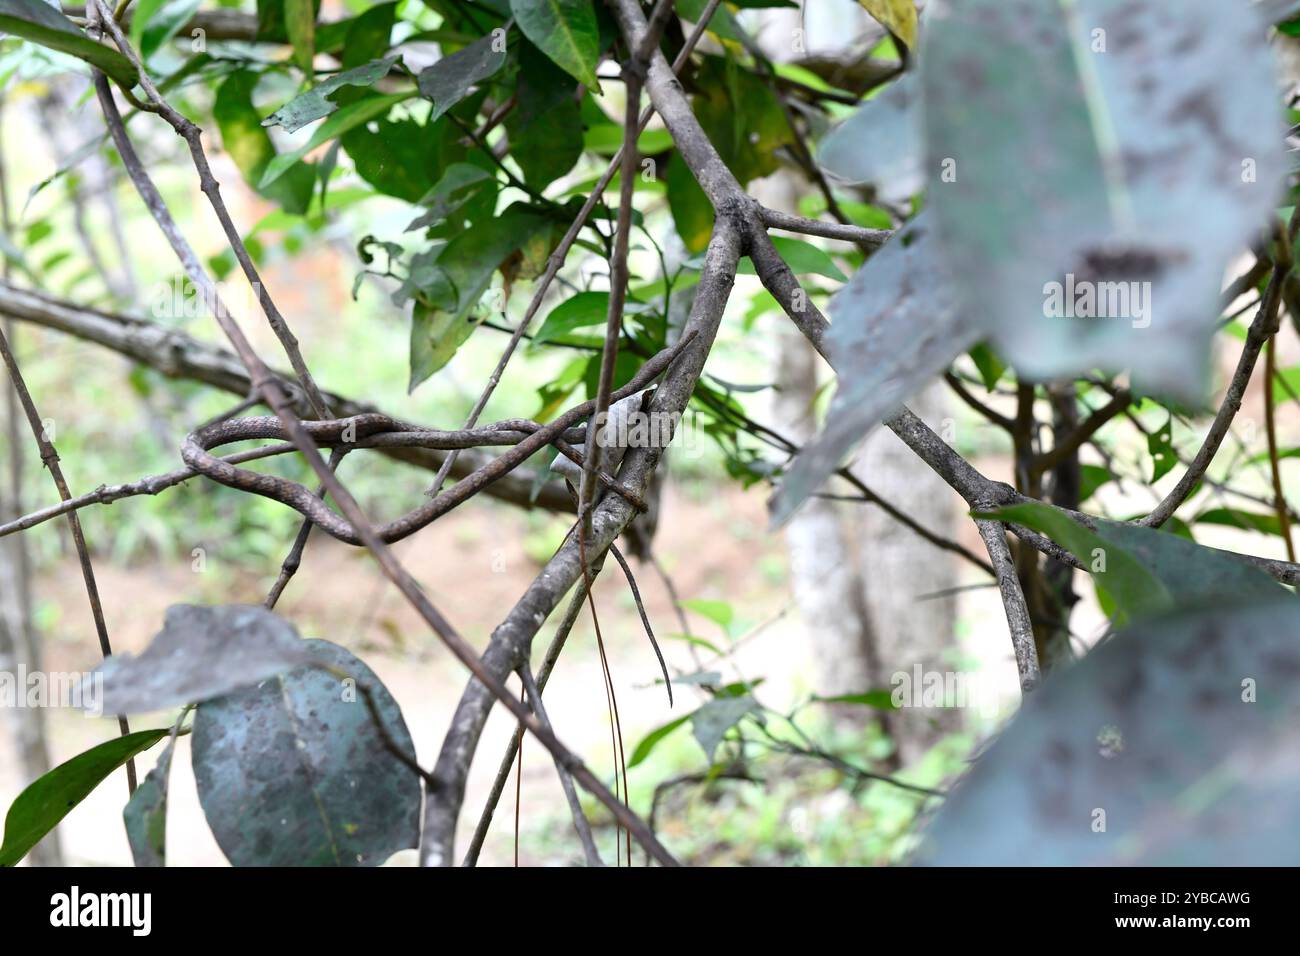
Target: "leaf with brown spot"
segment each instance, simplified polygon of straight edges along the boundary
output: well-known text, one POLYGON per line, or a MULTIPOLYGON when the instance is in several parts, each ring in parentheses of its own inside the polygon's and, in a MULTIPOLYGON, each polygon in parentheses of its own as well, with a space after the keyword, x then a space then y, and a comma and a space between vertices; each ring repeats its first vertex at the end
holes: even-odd
POLYGON ((1062 4, 1028 0, 955 0, 931 6, 918 60, 929 189, 926 204, 935 217, 940 251, 969 314, 967 321, 989 331, 991 344, 1024 376, 1043 380, 1092 372, 1130 370, 1139 389, 1193 405, 1204 400, 1209 381, 1209 343, 1217 325, 1219 288, 1226 266, 1267 227, 1287 178, 1283 123, 1265 25, 1250 12, 1219 0, 1077 0, 1062 4))
POLYGON ((1300 602, 1288 597, 1271 602, 1229 605, 1147 621, 1122 632, 1041 686, 953 791, 929 827, 917 863, 952 866, 1238 866, 1293 865, 1300 812, 1300 602))
POLYGON ((219 846, 235 866, 259 865, 366 866, 382 864, 391 854, 417 845, 421 787, 416 775, 386 748, 382 736, 373 723, 360 686, 371 688, 388 735, 410 756, 415 750, 397 703, 371 670, 346 650, 325 640, 307 641, 314 662, 351 677, 353 684, 317 666, 308 666, 199 705, 193 725, 193 765, 201 806, 219 846))

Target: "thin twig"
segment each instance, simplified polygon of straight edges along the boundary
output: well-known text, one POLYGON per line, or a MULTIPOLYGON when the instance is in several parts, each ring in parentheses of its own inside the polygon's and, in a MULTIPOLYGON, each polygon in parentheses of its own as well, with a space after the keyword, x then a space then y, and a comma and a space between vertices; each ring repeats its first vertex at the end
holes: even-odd
POLYGON ((846 241, 871 249, 880 248, 893 234, 892 230, 880 230, 857 226, 850 223, 828 222, 785 213, 765 206, 759 206, 759 213, 763 222, 767 227, 830 239, 846 241))
MULTIPOLYGON (((188 335, 176 327, 93 309, 0 281, 0 313, 100 345, 169 378, 195 381, 242 398, 255 391, 246 368, 233 351, 188 335)), ((560 481, 547 481, 538 488, 536 474, 518 469, 485 489, 485 493, 518 506, 560 512, 573 512, 573 501, 560 481)), ((419 441, 402 443, 376 442, 383 455, 430 472, 437 472, 447 457, 419 441)), ((471 441, 462 453, 451 474, 458 479, 470 475, 489 460, 471 441)), ((374 406, 332 393, 327 400, 344 417, 380 413, 374 406)), ((310 408, 291 376, 272 370, 296 407, 310 408)))
MULTIPOLYGON (((462 866, 472 866, 476 864, 497 806, 512 769, 522 738, 520 731, 516 730, 499 764, 498 770, 470 842, 462 866)), ((540 694, 545 689, 558 658, 581 611, 586 596, 587 584, 585 580, 579 580, 574 595, 569 604, 546 651, 537 679, 540 694)), ((594 577, 601 570, 598 566, 592 572, 594 577)))
MULTIPOLYGON (((542 426, 534 422, 508 420, 494 425, 454 432, 421 429, 412 431, 384 432, 358 438, 346 447, 358 449, 439 448, 470 448, 517 444, 542 426)), ((117 485, 102 485, 93 491, 19 517, 0 525, 0 538, 31 528, 64 514, 97 504, 106 505, 128 497, 157 494, 203 473, 189 466, 117 485)), ((293 443, 277 443, 222 456, 219 461, 233 465, 299 451, 293 443)), ((274 421, 278 428, 278 419, 244 419, 229 421, 226 413, 212 419, 206 428, 224 422, 237 433, 247 430, 247 438, 267 437, 257 425, 267 421, 274 421)), ((645 507, 639 494, 601 471, 601 481, 641 510, 645 507)), ((581 454, 561 438, 552 442, 564 453, 580 464, 581 454)), ((312 428, 333 424, 312 422, 312 428)))
MULTIPOLYGON (((571 815, 589 866, 604 866, 594 841, 589 822, 584 813, 571 777, 565 768, 557 762, 556 767, 560 782, 570 809, 571 815)), ((541 690, 534 677, 530 666, 525 662, 520 666, 519 673, 529 702, 538 718, 544 726, 550 728, 551 724, 543 703, 541 690)))
MULTIPOLYGON (((861 493, 850 500, 876 505, 890 517, 935 547, 957 555, 991 576, 994 572, 991 565, 958 542, 943 537, 927 528, 865 484, 849 467, 841 467, 834 473, 861 493)), ((801 447, 774 429, 756 421, 728 406, 715 402, 709 393, 701 391, 696 397, 711 409, 769 446, 785 452, 792 458, 800 452, 801 447)))
POLYGON ((716 781, 726 780, 756 783, 762 782, 753 777, 742 767, 736 766, 684 774, 664 780, 656 784, 651 801, 651 806, 647 819, 648 825, 657 831, 657 818, 660 804, 669 791, 685 785, 698 784, 711 784, 716 781))
MULTIPOLYGON (((524 338, 550 287, 562 267, 570 249, 622 164, 623 149, 621 145, 602 175, 593 187, 574 220, 549 258, 545 272, 538 280, 531 300, 505 348, 493 372, 466 420, 465 428, 473 427, 498 385, 520 341, 524 338)), ((709 18, 722 0, 710 0, 701 19, 674 61, 673 72, 680 70, 703 35, 709 18)), ((454 452, 447 457, 426 494, 434 498, 439 493, 459 454, 454 452)), ((645 129, 654 112, 653 107, 647 106, 638 119, 637 134, 645 129)))
POLYGON ((1032 624, 1013 558, 1005 536, 1005 527, 1000 521, 977 519, 976 523, 997 573, 997 578, 1010 631, 1022 692, 1027 694, 1035 688, 1041 679, 1041 675, 1032 624))
MULTIPOLYGON (((334 418, 333 413, 311 374, 292 331, 262 282, 261 277, 219 192, 220 187, 210 168, 201 142, 199 129, 169 105, 153 85, 142 63, 116 23, 104 0, 91 0, 104 20, 104 24, 123 53, 134 65, 154 111, 167 121, 188 146, 194 166, 199 175, 201 191, 205 194, 225 233, 230 247, 259 303, 268 322, 286 354, 316 418, 323 419, 334 418)), ((310 531, 310 522, 304 520, 289 554, 282 564, 281 571, 265 602, 268 609, 273 607, 299 565, 310 531)), ((331 468, 336 466, 343 453, 339 451, 331 460, 331 468)), ((323 497, 326 489, 323 485, 319 495, 323 497)))
MULTIPOLYGON (((310 519, 303 519, 293 545, 283 561, 278 576, 264 600, 264 607, 268 610, 273 610, 288 584, 299 569, 301 561, 313 524, 310 519)), ((347 452, 346 446, 339 445, 333 449, 328 464, 331 470, 335 472, 347 452)), ((317 497, 323 501, 326 488, 322 485, 317 490, 317 497)))
MULTIPOLYGON (((152 111, 164 119, 187 144, 200 181, 200 187, 221 224, 229 245, 277 338, 281 344, 317 418, 325 419, 333 416, 302 355, 296 338, 269 294, 233 220, 221 196, 219 183, 213 175, 201 142, 201 130, 165 101, 152 81, 139 56, 127 40, 104 0, 90 0, 117 46, 137 70, 140 84, 145 90, 152 111)), ((217 305, 214 298, 209 304, 217 305)))
POLYGON ((1090 440, 1103 425, 1125 412, 1133 400, 1132 394, 1126 389, 1119 389, 1109 403, 1094 412, 1068 436, 1049 451, 1034 458, 1030 465, 1031 474, 1041 475, 1052 470, 1090 440))
POLYGON ((1014 430, 1015 424, 1011 418, 996 411, 976 397, 957 376, 950 372, 946 372, 944 376, 945 381, 956 395, 967 405, 991 423, 1005 431, 1010 432, 1014 430))
MULTIPOLYGON (((602 458, 604 426, 610 404, 629 278, 628 259, 637 165, 638 112, 646 68, 645 59, 658 43, 658 34, 648 28, 623 71, 626 95, 624 140, 621 156, 619 211, 610 263, 609 295, 605 336, 598 376, 594 413, 587 433, 584 465, 578 490, 578 516, 583 538, 590 535, 591 508, 595 500, 596 484, 594 476, 602 458)), ((660 28, 666 19, 665 10, 671 11, 671 2, 660 1, 653 12, 660 17, 656 22, 660 28)))
MULTIPOLYGON (((437 635, 490 693, 526 725, 531 732, 568 767, 578 781, 598 798, 663 865, 678 865, 674 857, 662 846, 641 820, 608 791, 582 761, 564 747, 482 664, 476 651, 439 612, 377 534, 353 496, 328 467, 279 384, 228 311, 221 306, 215 310, 215 318, 249 372, 250 379, 278 417, 366 546, 375 556, 382 569, 437 635)), ((94 70, 95 89, 123 164, 148 208, 196 286, 205 294, 205 301, 220 304, 216 288, 182 234, 131 145, 104 74, 94 70)), ((203 155, 198 129, 176 113, 197 155, 203 155)), ((158 93, 135 57, 142 84, 152 99, 158 93)), ((131 49, 118 30, 114 38, 125 51, 131 49)), ((229 241, 242 247, 242 241, 236 233, 229 241)), ((208 196, 218 202, 215 189, 208 196)), ((261 299, 268 299, 263 288, 261 299)))
MULTIPOLYGON (((1246 341, 1222 403, 1200 448, 1176 485, 1140 524, 1147 527, 1161 527, 1192 492, 1214 459, 1241 405, 1260 352, 1266 342, 1278 330, 1280 301, 1285 282, 1292 265, 1289 254, 1290 244, 1279 244, 1279 251, 1258 312, 1249 329, 1246 341)), ((1300 222, 1300 205, 1296 206, 1285 234, 1293 237, 1300 222)))
MULTIPOLYGON (((62 500, 69 501, 72 496, 61 467, 56 449, 46 434, 44 425, 11 350, 4 330, 0 327, 0 353, 39 450, 41 459, 48 470, 62 500)), ((106 659, 113 654, 93 567, 81 524, 76 511, 68 511, 67 516, 79 562, 86 592, 102 655, 106 659)), ((137 780, 134 760, 129 758, 126 765, 129 794, 135 792, 137 780)), ((131 731, 126 716, 118 715, 119 734, 125 738, 131 731)))
POLYGON ((666 663, 652 628, 633 573, 628 563, 617 546, 611 546, 610 550, 623 571, 631 591, 645 631, 660 666, 667 691, 669 706, 673 707, 673 694, 671 680, 666 663))
POLYGON ((1275 357, 1276 337, 1270 339, 1266 346, 1266 363, 1264 397, 1266 432, 1271 479, 1274 493, 1273 505, 1279 524, 1279 530, 1285 544, 1288 561, 1296 562, 1295 546, 1292 538, 1289 512, 1282 484, 1275 419, 1274 398, 1275 357))

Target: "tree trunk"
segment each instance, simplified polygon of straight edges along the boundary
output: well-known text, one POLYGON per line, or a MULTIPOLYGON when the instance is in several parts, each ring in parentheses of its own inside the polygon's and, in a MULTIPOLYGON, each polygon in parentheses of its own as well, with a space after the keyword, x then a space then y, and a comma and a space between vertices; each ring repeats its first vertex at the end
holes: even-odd
MULTIPOLYGON (((40 670, 42 665, 39 644, 32 613, 30 556, 26 539, 19 533, 0 539, 0 671, 17 675, 21 667, 27 672, 40 670)), ((7 382, 0 408, 8 456, 0 480, 0 520, 9 520, 22 514, 24 423, 15 390, 7 382)), ((45 712, 39 707, 15 706, 12 710, 12 738, 25 784, 44 775, 51 768, 46 739, 45 712)), ((27 859, 32 866, 61 866, 62 857, 58 835, 55 830, 33 848, 27 859)), ((6 235, 12 232, 11 209, 4 158, 0 154, 0 226, 6 235)), ((15 343, 14 321, 5 319, 5 331, 10 342, 15 343)), ((9 266, 6 262, 0 273, 6 280, 9 276, 9 266)), ((3 122, 3 97, 0 97, 0 126, 3 122)))
MULTIPOLYGON (((956 574, 952 556, 928 545, 873 506, 814 499, 805 504, 787 526, 785 534, 790 560, 793 593, 809 631, 818 670, 818 693, 827 696, 890 688, 892 674, 913 668, 950 669, 943 656, 954 647, 955 598, 919 598, 951 586, 956 574)), ((874 490, 936 532, 947 535, 955 529, 956 513, 950 489, 890 433, 880 428, 868 439, 853 469, 874 490)), ((861 38, 878 37, 882 31, 861 11, 846 5, 842 8, 804 8, 808 11, 766 11, 758 35, 773 59, 788 60, 821 53, 842 57, 861 38)), ((783 329, 776 359, 777 398, 773 409, 785 433, 801 444, 815 432, 812 410, 819 386, 820 359, 796 329, 783 329)), ((942 736, 961 727, 958 710, 918 710, 890 714, 882 721, 897 745, 896 765, 915 760, 942 736)), ((785 211, 797 212, 798 198, 813 186, 788 171, 754 185, 763 203, 785 211)), ((931 387, 912 404, 915 411, 933 425, 946 414, 942 387, 931 387)), ((861 707, 847 706, 834 712, 840 721, 862 722, 865 712, 861 707)))
MULTIPOLYGON (((40 648, 32 614, 30 560, 26 538, 21 534, 14 534, 0 540, 0 671, 16 675, 22 672, 30 673, 42 669, 40 648)), ((32 782, 50 770, 50 761, 47 747, 45 712, 41 707, 15 706, 9 710, 12 739, 24 784, 32 782)), ((0 520, 10 520, 21 515, 23 424, 14 391, 6 381, 3 406, 5 441, 8 451, 4 472, 6 494, 0 495, 0 520)), ((34 847, 28 859, 32 866, 61 866, 62 858, 58 834, 55 830, 34 847)), ((12 341, 13 323, 8 321, 7 333, 12 341)), ((25 694, 25 687, 16 686, 16 693, 25 694)))
MULTIPOLYGON (((927 543, 876 507, 862 506, 858 555, 862 569, 861 586, 869 633, 874 634, 872 687, 890 688, 894 672, 910 673, 918 665, 926 672, 954 669, 956 597, 949 592, 957 578, 956 557, 927 543)), ((853 472, 882 497, 927 528, 947 537, 955 537, 958 516, 953 494, 946 484, 889 430, 879 427, 869 436, 853 466, 853 472)), ((956 709, 915 708, 893 712, 885 724, 897 743, 900 766, 914 761, 943 736, 961 729, 961 712, 956 709)), ((941 433, 949 409, 943 383, 935 383, 908 402, 914 412, 941 433)))

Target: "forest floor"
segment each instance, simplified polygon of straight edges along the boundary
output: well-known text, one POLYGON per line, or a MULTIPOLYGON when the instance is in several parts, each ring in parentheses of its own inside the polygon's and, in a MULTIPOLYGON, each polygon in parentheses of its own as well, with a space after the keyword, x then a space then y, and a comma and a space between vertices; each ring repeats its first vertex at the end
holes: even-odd
MULTIPOLYGON (((782 538, 767 531, 763 495, 728 489, 701 497, 669 484, 655 547, 684 599, 727 600, 737 615, 730 631, 744 641, 735 656, 739 674, 764 677, 763 702, 782 708, 814 688, 806 634, 790 599, 782 538)), ((401 704, 422 764, 432 765, 452 710, 465 684, 465 673, 360 552, 323 537, 312 539, 301 570, 278 607, 307 636, 325 637, 350 648, 370 664, 401 704)), ((478 647, 529 583, 552 546, 554 530, 502 505, 461 508, 412 541, 396 545, 400 556, 439 608, 478 647)), ((270 578, 210 559, 201 575, 193 572, 188 554, 172 563, 125 567, 102 561, 97 568, 110 633, 117 651, 138 652, 149 642, 170 604, 211 600, 217 587, 227 601, 260 602, 270 578)), ((676 706, 670 711, 655 662, 624 580, 611 565, 596 586, 597 606, 609 649, 627 752, 650 730, 698 706, 697 691, 679 685, 676 706)), ((584 615, 547 691, 549 713, 561 738, 608 778, 612 767, 608 721, 590 619, 584 615)), ((81 671, 95 667, 98 653, 75 560, 63 560, 40 578, 39 599, 63 610, 45 642, 47 670, 81 671)), ((120 822, 125 793, 124 772, 119 772, 72 812, 59 827, 68 862, 85 865, 130 864, 130 854, 120 822)), ((224 859, 203 819, 188 758, 188 740, 182 737, 173 767, 168 832, 169 864, 221 864, 224 859)), ((521 862, 555 862, 547 843, 533 850, 529 832, 564 819, 565 808, 552 764, 540 745, 525 746, 522 814, 525 834, 521 862)), ((465 847, 513 726, 500 710, 489 721, 471 774, 458 847, 465 847)), ((636 576, 673 672, 685 675, 700 669, 687 644, 670 636, 681 630, 666 590, 652 569, 642 566, 636 576)), ((110 723, 59 710, 50 712, 53 758, 61 762, 105 738, 110 723)), ((512 860, 513 782, 487 840, 482 862, 504 864, 512 860)), ((963 610, 980 618, 971 633, 998 636, 1000 607, 980 590, 963 610)), ((0 806, 7 806, 21 786, 7 733, 0 749, 0 806)), ((634 798, 664 773, 650 762, 631 771, 634 798)), ((726 642, 716 623, 691 613, 692 631, 715 643, 726 642)), ((1012 681, 1015 671, 1006 650, 990 645, 989 652, 1012 681)), ((169 714, 136 719, 136 727, 163 726, 169 714)), ((95 519, 111 527, 127 517, 126 509, 95 519)), ((152 751, 140 760, 141 776, 157 757, 152 751)), ((692 759, 705 768, 697 747, 692 759)), ((549 640, 549 625, 538 640, 549 640)))

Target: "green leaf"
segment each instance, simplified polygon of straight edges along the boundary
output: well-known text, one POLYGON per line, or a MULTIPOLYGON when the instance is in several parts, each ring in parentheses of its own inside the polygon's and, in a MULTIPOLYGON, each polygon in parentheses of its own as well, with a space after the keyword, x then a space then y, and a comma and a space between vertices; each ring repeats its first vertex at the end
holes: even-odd
POLYGON ((230 862, 237 866, 351 866, 380 864, 397 851, 417 844, 421 790, 418 777, 387 749, 358 685, 370 687, 387 735, 410 756, 415 751, 398 705, 370 669, 346 650, 327 641, 312 640, 314 659, 345 677, 310 666, 199 705, 193 725, 193 764, 200 802, 213 835, 230 862))
POLYGON ((396 20, 397 2, 387 2, 367 9, 353 20, 346 34, 341 64, 345 70, 361 66, 370 61, 382 58, 391 46, 391 33, 396 20))
POLYGON ((893 701, 891 690, 873 690, 859 694, 846 694, 827 697, 816 696, 812 699, 818 703, 833 704, 840 704, 844 703, 861 705, 883 710, 893 710, 897 709, 893 701))
POLYGON ((742 184, 774 173, 781 166, 776 151, 793 143, 794 135, 779 102, 766 80, 731 58, 707 57, 699 68, 696 85, 703 91, 694 97, 692 105, 701 125, 727 165, 742 184))
POLYGON ((553 308, 534 337, 534 343, 538 344, 559 338, 581 328, 604 324, 608 319, 609 292, 586 291, 578 293, 553 308))
POLYGON ((917 13, 913 0, 860 0, 861 4, 876 21, 887 28, 910 48, 914 48, 916 43, 917 13))
POLYGON ((200 0, 140 0, 133 10, 130 25, 130 39, 146 61, 159 49, 169 42, 194 15, 200 4, 200 0))
POLYGON ((663 636, 666 639, 683 641, 694 646, 700 647, 718 656, 722 656, 725 652, 715 644, 705 639, 691 634, 672 633, 663 636))
POLYGON ((426 208, 426 212, 412 221, 406 228, 406 232, 434 227, 443 222, 478 196, 496 197, 496 181, 486 169, 466 163, 451 163, 446 168, 442 177, 434 187, 419 200, 418 204, 426 208))
POLYGON ((433 308, 418 302, 413 309, 410 346, 410 376, 407 391, 412 391, 448 363, 458 350, 484 320, 484 316, 460 315, 456 312, 433 308))
POLYGON ((752 696, 741 696, 716 698, 707 702, 690 716, 693 733, 710 763, 713 762, 717 747, 727 732, 748 714, 762 711, 761 707, 752 696))
POLYGON ((1274 376, 1273 402, 1275 407, 1289 401, 1295 400, 1300 394, 1300 366, 1292 366, 1287 368, 1276 370, 1274 376))
POLYGON ((976 366, 985 389, 992 392, 1005 373, 1006 367, 992 350, 983 342, 970 349, 968 354, 976 366))
POLYGON ((1046 535, 1081 561, 1091 572, 1099 590, 1106 593, 1123 619, 1127 620, 1159 614, 1171 608, 1175 602, 1164 582, 1125 549, 1115 546, 1100 534, 1085 527, 1054 508, 1040 503, 1028 503, 1000 509, 991 516, 1007 522, 1021 524, 1046 535))
POLYGON ((303 665, 309 658, 309 647, 289 622, 259 606, 245 605, 205 606, 175 605, 167 609, 164 626, 139 657, 128 653, 113 654, 91 675, 102 683, 102 699, 97 702, 104 713, 125 715, 151 712, 219 696, 303 665))
POLYGON ((135 69, 127 58, 115 50, 88 37, 55 8, 39 0, 0 0, 0 33, 7 33, 80 59, 96 67, 128 89, 134 87, 138 77, 135 69))
POLYGON ((287 35, 285 24, 284 0, 256 0, 257 16, 257 26, 256 37, 260 40, 287 43, 287 35))
POLYGON ((1217 508, 1207 510, 1196 517, 1193 523, 1227 526, 1271 535, 1282 536, 1282 531, 1277 514, 1257 513, 1231 508, 1217 508))
MULTIPOLYGON (((624 130, 620 125, 608 122, 598 122, 587 125, 584 131, 582 139, 584 149, 605 156, 613 156, 623 145, 625 138, 624 130)), ((637 142, 638 151, 643 157, 667 151, 673 147, 672 134, 665 129, 646 129, 639 134, 637 142)), ((617 182, 616 177, 611 183, 611 191, 617 182)))
POLYGON ((600 91, 599 83, 595 72, 600 54, 599 28, 592 0, 510 0, 510 9, 524 35, 564 70, 590 89, 600 91))
POLYGON ((668 189, 668 201, 677 232, 688 251, 695 253, 702 252, 707 246, 714 226, 714 210, 707 197, 694 178, 688 166, 679 154, 674 153, 668 161, 664 172, 668 189))
POLYGON ((969 0, 928 10, 924 46, 919 55, 931 209, 943 257, 972 324, 988 329, 995 349, 1024 375, 1037 380, 1128 369, 1138 389, 1199 405, 1210 380, 1208 347, 1219 318, 1217 299, 1225 267, 1266 226, 1288 178, 1268 35, 1255 18, 1220 0, 1079 0, 1050 4, 1035 0, 969 0))
POLYGON ((1287 866, 1294 862, 1296 832, 1300 831, 1300 776, 1293 755, 1300 751, 1300 726, 1294 718, 1300 703, 1300 604, 1289 597, 1263 603, 1230 603, 1210 612, 1191 612, 1142 623, 1120 633, 1030 694, 1005 731, 983 752, 931 821, 916 863, 950 866, 1287 866))
POLYGON ((1099 488, 1115 479, 1114 474, 1108 469, 1102 466, 1087 464, 1082 464, 1081 468, 1079 498, 1080 502, 1087 502, 1099 488))
POLYGON ((1153 484, 1170 471, 1179 462, 1172 443, 1172 430, 1173 418, 1171 412, 1165 425, 1148 435, 1148 450, 1153 462, 1152 476, 1151 480, 1153 484))
POLYGON ((315 54, 316 34, 316 0, 284 0, 284 12, 285 26, 289 41, 293 48, 295 62, 301 70, 310 75, 312 71, 315 54))
POLYGON ((584 149, 584 126, 577 96, 578 84, 555 65, 532 44, 525 41, 522 45, 516 90, 516 108, 508 117, 506 123, 511 155, 520 166, 526 185, 541 191, 574 168, 584 149))
POLYGON ((728 630, 734 619, 734 608, 727 602, 719 600, 697 599, 688 599, 680 602, 682 607, 695 612, 719 625, 724 631, 728 630))
POLYGON ((1235 557, 1200 545, 1181 536, 1136 525, 1098 520, 1096 531, 1090 530, 1055 508, 1036 502, 1005 507, 986 517, 1023 525, 1041 532, 1073 554, 1089 569, 1099 587, 1105 589, 1126 621, 1154 616, 1177 607, 1213 606, 1227 600, 1271 600, 1284 590, 1271 578, 1235 557))
POLYGON ((510 259, 515 252, 524 248, 534 236, 548 228, 552 221, 536 209, 524 203, 514 203, 498 217, 475 225, 449 242, 438 260, 439 267, 448 278, 456 291, 455 308, 462 314, 476 306, 488 287, 493 273, 510 259))
POLYGON ((638 743, 628 763, 628 769, 635 767, 647 759, 656 746, 668 735, 691 719, 693 715, 686 715, 670 722, 652 731, 638 743))
POLYGON ((167 800, 170 768, 176 740, 172 736, 154 768, 153 767, 128 801, 123 813, 125 827, 136 867, 165 867, 165 844, 167 800))
POLYGON ((169 734, 166 728, 137 732, 102 743, 56 767, 35 781, 19 794, 6 815, 4 841, 0 848, 0 867, 13 866, 73 808, 115 770, 169 734))
POLYGON ((400 57, 394 55, 347 70, 328 78, 307 91, 295 97, 264 120, 261 125, 269 127, 279 125, 291 133, 336 111, 340 104, 330 100, 330 95, 345 87, 370 87, 389 72, 400 57))
POLYGON ((292 152, 276 156, 267 166, 257 188, 265 189, 295 164, 317 147, 378 116, 384 115, 394 106, 411 98, 413 93, 406 92, 387 95, 374 95, 342 107, 318 126, 307 144, 292 152))
POLYGON ((276 158, 275 148, 261 121, 253 102, 253 93, 259 79, 257 74, 243 69, 232 72, 218 88, 213 105, 213 115, 218 125, 223 146, 239 170, 245 181, 262 195, 278 204, 287 212, 301 214, 306 212, 314 189, 315 171, 310 165, 300 162, 289 162, 285 174, 265 186, 260 183, 269 166, 276 158))
POLYGON ((494 34, 490 34, 443 58, 420 72, 418 82, 420 95, 432 101, 434 107, 429 121, 436 120, 466 97, 474 86, 498 72, 506 61, 506 45, 494 34))
MULTIPOLYGON (((843 282, 849 280, 824 250, 804 240, 779 236, 772 236, 771 241, 793 272, 797 274, 813 274, 843 282)), ((753 275, 758 274, 749 258, 745 256, 738 269, 738 274, 753 275)))
MULTIPOLYGON (((613 388, 617 389, 628 383, 640 369, 644 362, 641 358, 624 350, 616 356, 613 380, 613 388)), ((597 353, 587 363, 584 379, 587 400, 596 397, 598 386, 600 362, 600 357, 597 353)))
MULTIPOLYGON (((726 4, 718 4, 707 25, 708 29, 721 39, 743 43, 745 35, 743 30, 726 4)), ((680 16, 693 23, 698 23, 705 10, 708 0, 677 0, 676 11, 680 16)))
MULTIPOLYGON (((1251 464, 1257 464, 1271 461, 1271 454, 1267 451, 1262 451, 1250 457, 1247 462, 1251 464)), ((1300 448, 1292 448, 1290 449, 1279 450, 1277 456, 1279 460, 1295 458, 1300 457, 1300 448)))
POLYGON ((412 317, 409 390, 412 390, 445 365, 486 317, 486 313, 473 314, 490 285, 493 273, 513 258, 539 234, 549 233, 550 220, 525 204, 516 202, 497 218, 478 223, 453 238, 437 255, 412 317))
POLYGON ((355 127, 342 134, 340 142, 353 161, 359 176, 382 193, 413 202, 428 194, 438 183, 445 165, 462 157, 466 151, 458 144, 459 132, 446 120, 423 123, 408 117, 393 120, 383 119, 355 127))

